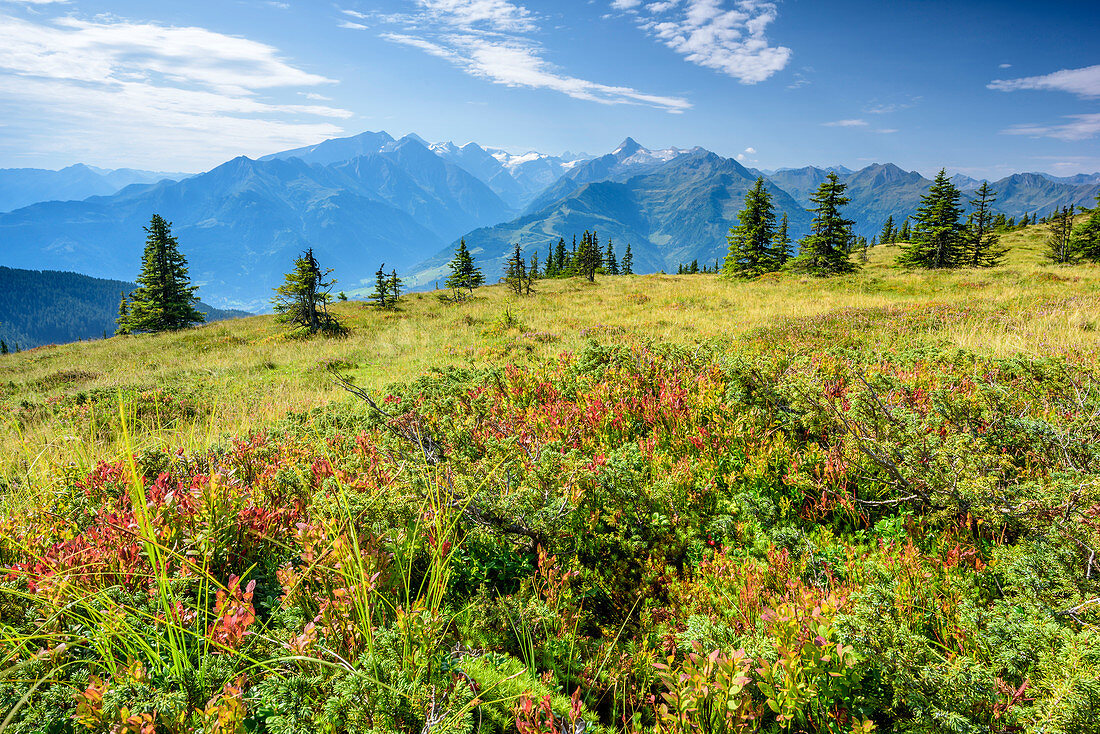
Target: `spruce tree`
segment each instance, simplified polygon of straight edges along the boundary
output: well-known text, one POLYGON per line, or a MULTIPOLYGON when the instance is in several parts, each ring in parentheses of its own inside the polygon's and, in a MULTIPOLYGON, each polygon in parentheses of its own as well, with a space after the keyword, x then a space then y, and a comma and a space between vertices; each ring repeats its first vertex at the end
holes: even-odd
POLYGON ((968 233, 965 223, 960 220, 963 210, 960 204, 961 193, 949 179, 942 168, 928 192, 921 197, 912 232, 912 243, 897 257, 897 262, 903 265, 930 269, 953 268, 966 264, 968 245, 968 233))
POLYGON ((523 257, 520 245, 515 242, 513 255, 507 261, 504 281, 510 290, 517 295, 522 295, 528 285, 528 278, 526 262, 523 257))
POLYGON ((484 277, 480 268, 476 266, 472 256, 468 249, 464 239, 460 239, 460 243, 455 255, 449 265, 450 273, 445 282, 445 286, 455 292, 456 297, 461 290, 465 289, 472 294, 473 289, 484 284, 484 277))
POLYGON ((879 236, 878 240, 882 245, 892 243, 896 233, 895 232, 894 223, 892 215, 888 215, 888 217, 879 236))
POLYGON ((1073 229, 1071 246, 1082 258, 1094 262, 1100 261, 1100 195, 1097 199, 1097 207, 1093 209, 1088 219, 1073 229))
POLYGON ((380 308, 390 308, 390 301, 389 297, 390 289, 389 277, 384 270, 384 262, 375 273, 376 279, 375 288, 367 298, 380 308))
POLYGON ((620 268, 622 275, 632 275, 633 256, 630 243, 628 243, 621 261, 620 268))
POLYGON ((911 232, 910 228, 909 217, 907 216, 903 222, 903 225, 894 241, 895 243, 899 241, 907 243, 911 240, 911 232))
MULTIPOLYGON (((968 218, 968 242, 967 265, 974 267, 992 267, 1000 263, 1006 253, 1005 249, 998 247, 999 237, 991 206, 996 199, 996 193, 989 186, 988 182, 983 182, 970 203, 974 210, 968 218)), ((1004 222, 1004 215, 1000 214, 1000 220, 1004 222)))
POLYGON ((528 272, 528 279, 529 281, 537 279, 540 277, 539 272, 539 266, 540 262, 537 250, 533 253, 528 272))
POLYGON ((393 307, 397 307, 403 286, 403 279, 400 279, 394 269, 389 277, 388 284, 390 293, 391 303, 393 307))
POLYGON ((577 272, 587 278, 590 282, 594 281, 594 275, 602 263, 602 256, 598 246, 598 238, 595 232, 590 233, 586 231, 582 237, 580 245, 575 256, 575 267, 577 272))
POLYGON ((810 199, 816 206, 811 210, 814 214, 810 234, 800 240, 799 256, 793 260, 791 266, 795 271, 821 277, 855 272, 858 268, 848 257, 848 249, 853 238, 851 227, 853 222, 842 217, 840 208, 849 203, 849 199, 843 195, 847 185, 841 183, 834 172, 830 173, 810 199))
POLYGON ((727 238, 729 248, 725 265, 725 273, 735 277, 750 278, 779 268, 774 240, 776 234, 774 209, 769 192, 765 187, 763 177, 759 177, 746 195, 743 208, 738 214, 739 222, 738 226, 730 229, 727 238))
POLYGON ((129 318, 129 303, 126 293, 122 292, 116 320, 116 334, 120 335, 129 334, 130 332, 128 324, 129 318))
POLYGON ((120 324, 118 333, 157 332, 183 329, 202 322, 206 319, 195 307, 198 302, 195 292, 197 287, 190 284, 186 259, 179 251, 177 239, 171 234, 171 223, 154 213, 148 227, 143 228, 147 235, 142 261, 142 270, 137 280, 138 286, 130 295, 127 318, 120 324))
POLYGON ((296 259, 294 269, 285 275, 284 284, 275 289, 276 296, 271 300, 277 321, 291 325, 310 335, 321 333, 336 335, 346 334, 347 330, 334 315, 329 314, 327 306, 331 301, 331 290, 336 280, 324 280, 333 270, 322 270, 314 256, 312 249, 308 249, 296 259))
POLYGON ((616 257, 611 239, 609 237, 604 258, 603 267, 605 272, 610 275, 620 275, 620 269, 616 257))
POLYGON ((7 343, 2 339, 0 339, 0 355, 5 355, 9 354, 9 349, 7 343))
POLYGON ((555 276, 561 276, 566 274, 567 270, 567 260, 566 247, 564 238, 560 238, 553 252, 552 259, 554 263, 554 272, 555 276))
POLYGON ((1073 230, 1074 207, 1063 207, 1061 211, 1057 211, 1050 217, 1049 232, 1047 241, 1048 251, 1047 256, 1052 262, 1060 264, 1069 264, 1075 260, 1077 254, 1074 247, 1073 230))
MULTIPOLYGON (((784 268, 790 257, 790 250, 791 240, 789 232, 788 214, 784 212, 776 233, 773 249, 775 256, 775 262, 778 268, 784 268)), ((718 264, 716 261, 715 268, 715 272, 718 272, 718 264)))

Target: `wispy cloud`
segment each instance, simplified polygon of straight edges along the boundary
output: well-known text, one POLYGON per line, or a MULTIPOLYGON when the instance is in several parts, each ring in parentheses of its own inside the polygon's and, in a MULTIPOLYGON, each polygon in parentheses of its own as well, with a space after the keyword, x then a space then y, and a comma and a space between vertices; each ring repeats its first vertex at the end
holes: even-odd
POLYGON ((1090 113, 1065 116, 1066 123, 1048 125, 1040 124, 1027 124, 1015 125, 1001 132, 1007 134, 1037 137, 1048 137, 1068 141, 1079 141, 1089 139, 1100 135, 1100 113, 1090 113))
POLYGON ((724 73, 746 84, 762 82, 786 67, 792 55, 791 48, 770 45, 765 30, 778 17, 775 3, 758 0, 738 0, 730 5, 724 0, 668 0, 645 3, 633 0, 612 0, 611 7, 635 16, 639 26, 692 63, 724 73))
POLYGON ((384 22, 401 24, 402 29, 382 32, 381 37, 389 41, 416 48, 453 64, 472 76, 505 86, 552 90, 579 99, 605 104, 629 104, 647 106, 679 114, 692 106, 687 100, 679 97, 650 94, 630 87, 587 80, 568 75, 546 59, 543 46, 531 37, 538 29, 538 17, 525 7, 505 0, 415 0, 420 12, 411 16, 385 18, 384 22))
POLYGON ((1007 92, 1022 90, 1045 90, 1069 92, 1085 98, 1100 97, 1100 64, 1076 69, 1065 69, 1045 75, 993 81, 986 86, 990 89, 1007 92))
POLYGON ((338 27, 346 29, 359 30, 369 30, 369 26, 357 22, 344 20, 339 23, 338 27))
POLYGON ((832 127, 864 127, 869 125, 865 120, 859 119, 843 119, 834 121, 822 123, 823 126, 832 127))
POLYGON ((328 85, 334 81, 294 66, 269 45, 196 27, 176 27, 114 19, 83 20, 72 16, 39 23, 0 15, 0 97, 13 109, 24 138, 5 136, 4 147, 51 145, 50 140, 66 140, 66 145, 88 157, 107 156, 122 139, 130 150, 129 164, 164 165, 169 157, 174 166, 199 166, 243 152, 255 154, 340 134, 343 129, 324 119, 346 119, 351 113, 331 106, 276 103, 268 98, 276 89, 328 85))

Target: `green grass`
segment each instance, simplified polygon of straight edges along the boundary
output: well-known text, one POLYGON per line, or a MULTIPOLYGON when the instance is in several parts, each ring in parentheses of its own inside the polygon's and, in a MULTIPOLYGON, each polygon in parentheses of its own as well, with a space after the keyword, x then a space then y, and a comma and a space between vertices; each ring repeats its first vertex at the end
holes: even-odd
POLYGON ((327 371, 332 367, 372 391, 440 367, 535 362, 581 347, 592 333, 626 333, 668 343, 697 344, 713 339, 735 339, 756 330, 807 318, 862 313, 882 323, 860 326, 907 344, 952 345, 993 356, 1065 354, 1095 355, 1100 324, 1100 265, 1057 266, 1042 264, 1044 224, 1005 235, 1003 242, 1012 249, 1005 265, 996 269, 937 272, 904 271, 892 266, 899 246, 874 248, 868 265, 857 275, 825 281, 773 274, 751 282, 730 281, 707 275, 660 275, 600 277, 594 285, 579 279, 541 281, 531 297, 515 297, 502 286, 481 287, 469 302, 447 305, 430 292, 406 295, 398 312, 380 312, 362 301, 337 304, 333 310, 352 328, 350 337, 339 340, 288 340, 271 317, 261 316, 208 325, 173 334, 127 337, 39 348, 0 359, 0 475, 13 485, 30 475, 44 481, 43 467, 88 466, 118 453, 117 432, 102 436, 80 435, 49 419, 22 419, 28 409, 93 391, 166 389, 192 395, 204 405, 201 415, 159 426, 155 421, 136 426, 136 442, 197 448, 260 428, 290 411, 301 411, 346 398, 327 371), (899 335, 890 312, 945 307, 953 310, 943 318, 899 335), (505 313, 515 318, 515 326, 501 323, 505 313))

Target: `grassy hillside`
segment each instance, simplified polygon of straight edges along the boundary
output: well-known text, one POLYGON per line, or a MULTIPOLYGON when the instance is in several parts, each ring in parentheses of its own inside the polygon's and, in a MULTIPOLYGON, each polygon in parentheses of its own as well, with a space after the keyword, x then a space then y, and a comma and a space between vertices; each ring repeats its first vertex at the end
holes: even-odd
POLYGON ((491 285, 459 305, 416 293, 392 313, 355 302, 336 305, 352 330, 347 340, 287 341, 269 316, 235 320, 181 332, 37 349, 0 358, 0 567, 11 570, 0 588, 0 704, 14 731, 106 731, 155 721, 156 731, 422 731, 534 731, 583 718, 591 731, 700 731, 700 710, 717 706, 712 731, 1093 731, 1100 706, 1100 570, 1092 554, 1100 545, 1100 374, 1097 370, 1100 267, 1044 265, 1041 225, 1004 237, 1013 250, 1006 265, 992 270, 931 273, 895 269, 896 247, 876 248, 859 275, 822 281, 777 274, 742 284, 708 276, 640 276, 539 282, 537 295, 521 299, 491 285), (372 394, 380 412, 337 386, 333 371, 372 394))

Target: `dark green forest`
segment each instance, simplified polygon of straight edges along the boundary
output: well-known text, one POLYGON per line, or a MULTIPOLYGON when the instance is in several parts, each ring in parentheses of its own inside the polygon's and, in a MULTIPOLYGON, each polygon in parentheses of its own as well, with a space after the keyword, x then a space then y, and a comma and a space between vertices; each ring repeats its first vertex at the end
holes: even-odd
MULTIPOLYGON (((123 292, 129 293, 137 286, 130 282, 97 278, 70 272, 29 270, 0 267, 0 337, 10 349, 19 348, 24 349, 47 344, 59 344, 82 340, 102 338, 115 332, 119 301, 123 292)), ((198 310, 206 315, 207 322, 250 315, 242 311, 216 309, 200 301, 198 310)))

